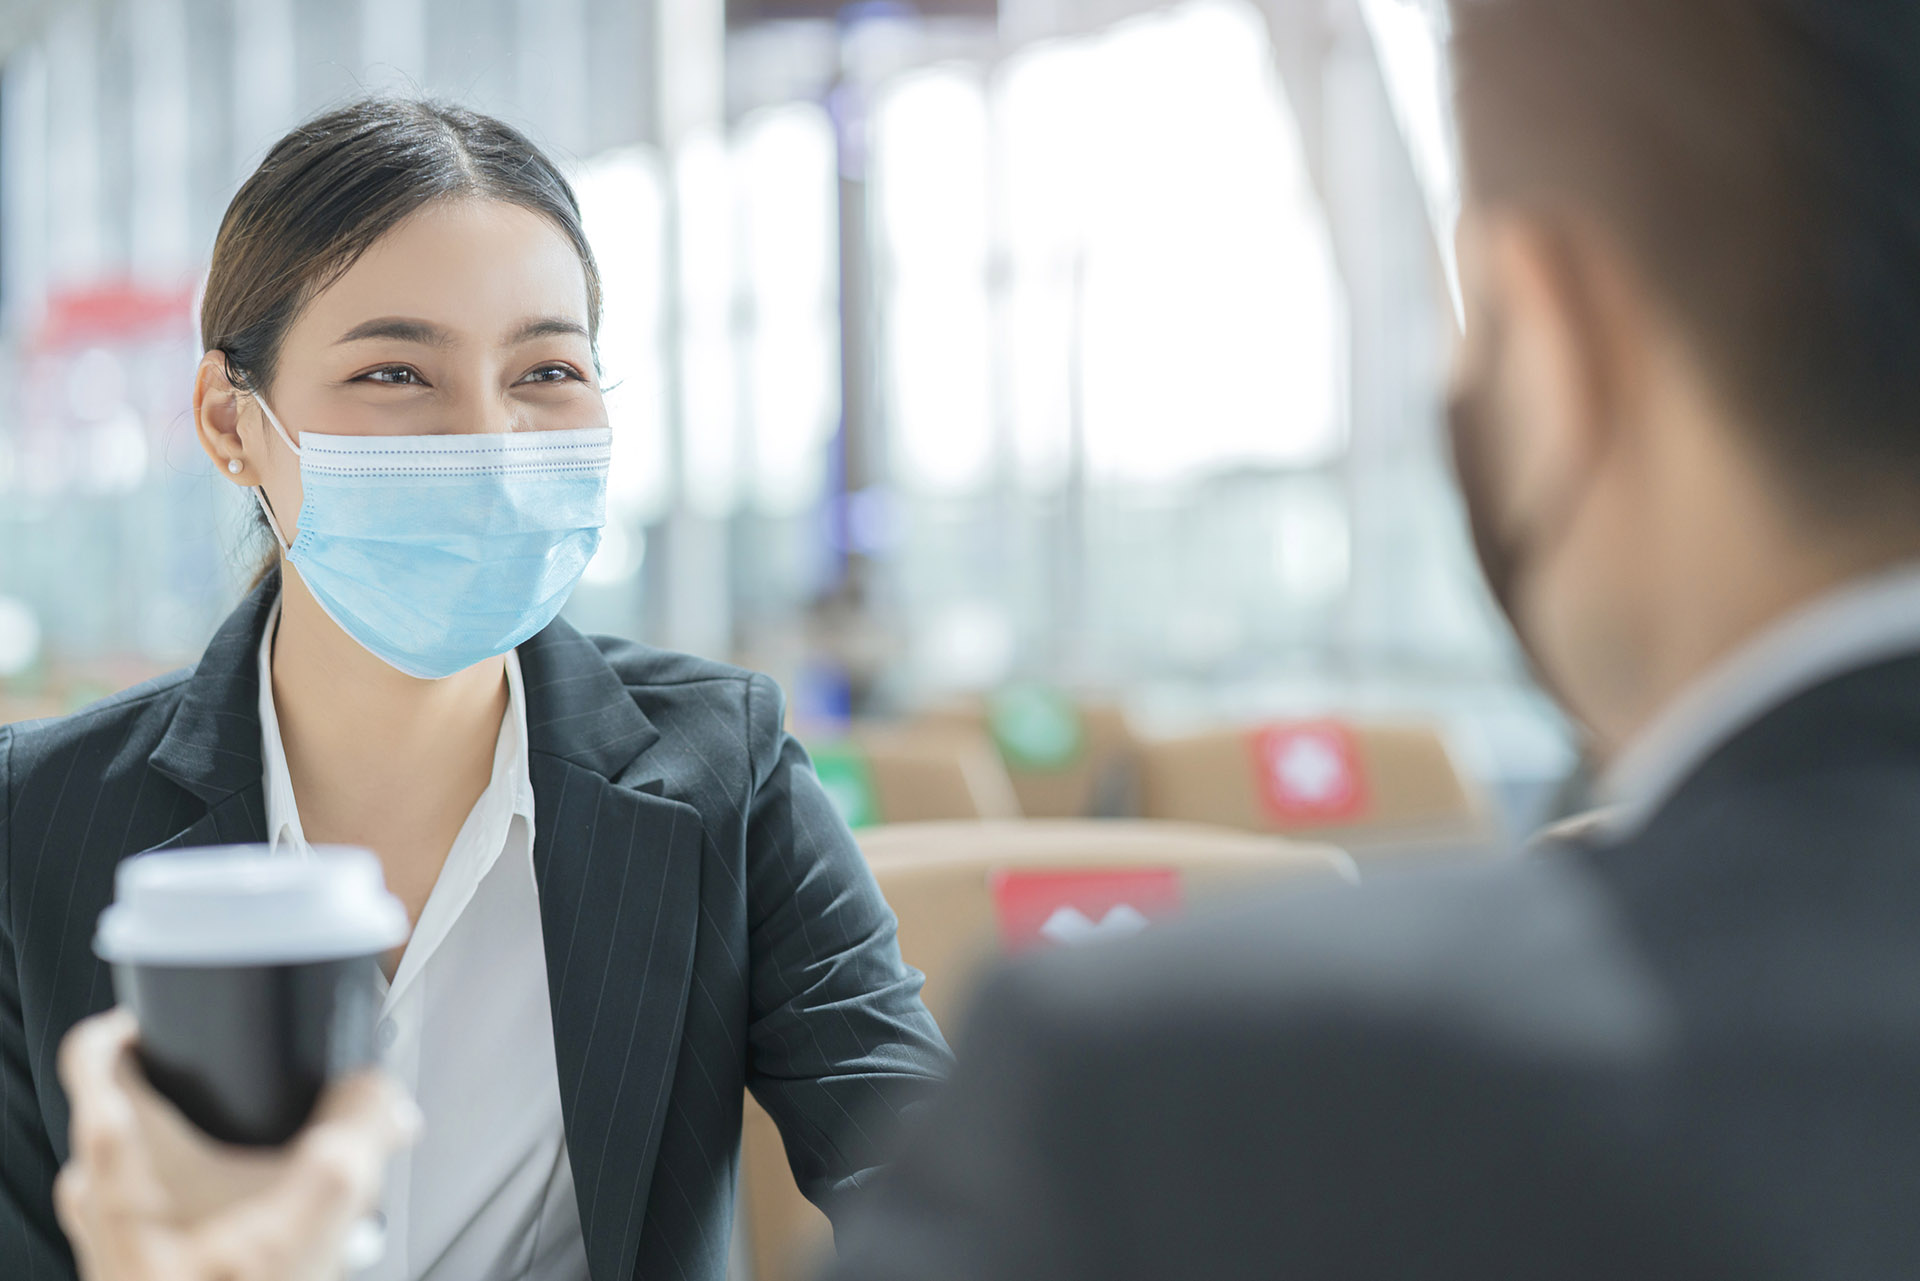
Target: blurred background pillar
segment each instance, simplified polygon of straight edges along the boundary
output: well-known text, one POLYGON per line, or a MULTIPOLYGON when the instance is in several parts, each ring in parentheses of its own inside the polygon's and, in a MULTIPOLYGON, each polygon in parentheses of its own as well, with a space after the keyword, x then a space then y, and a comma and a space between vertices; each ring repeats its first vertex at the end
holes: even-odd
POLYGON ((190 119, 188 93, 190 73, 184 0, 146 0, 129 11, 132 64, 131 123, 132 207, 140 212, 129 220, 130 274, 136 282, 165 288, 190 280, 196 262, 190 231, 190 119))
MULTIPOLYGON (((230 115, 234 146, 229 171, 243 175, 262 159, 267 148, 297 122, 300 109, 297 76, 294 0, 231 0, 233 87, 230 115)), ((376 24, 383 20, 376 12, 371 19, 376 24)))
MULTIPOLYGON (((417 93, 427 80, 428 22, 426 0, 359 0, 360 60, 365 88, 368 92, 417 93)), ((565 46, 542 45, 542 52, 550 58, 565 46)))
MULTIPOLYGON (((1332 147, 1326 156, 1325 191, 1352 310, 1349 389, 1352 429, 1346 472, 1350 496, 1353 571, 1344 622, 1343 657, 1349 671, 1377 670, 1434 648, 1406 625, 1420 597, 1419 577, 1433 561, 1434 539, 1423 539, 1416 523, 1423 512, 1406 498, 1440 464, 1437 446, 1446 336, 1438 327, 1447 310, 1439 258, 1404 145, 1332 147)), ((1350 140, 1398 138, 1373 45, 1356 4, 1334 7, 1324 72, 1323 115, 1330 135, 1350 140)))
POLYGON ((46 41, 49 85, 49 142, 46 173, 48 205, 60 214, 48 222, 47 257, 50 275, 56 280, 72 280, 92 274, 105 256, 100 152, 102 148, 101 89, 98 74, 96 14, 91 7, 71 6, 60 9, 49 23, 46 41))
POLYGON ((668 502, 665 516, 649 534, 645 581, 652 607, 647 615, 650 638, 667 647, 698 653, 728 653, 732 643, 727 520, 729 467, 705 468, 702 462, 731 449, 734 434, 728 345, 732 296, 731 194, 724 143, 725 116, 726 16, 724 0, 673 0, 651 6, 657 36, 651 43, 655 133, 666 190, 662 227, 661 309, 664 344, 662 409, 665 415, 668 502), (718 472, 723 479, 712 485, 703 483, 718 472))

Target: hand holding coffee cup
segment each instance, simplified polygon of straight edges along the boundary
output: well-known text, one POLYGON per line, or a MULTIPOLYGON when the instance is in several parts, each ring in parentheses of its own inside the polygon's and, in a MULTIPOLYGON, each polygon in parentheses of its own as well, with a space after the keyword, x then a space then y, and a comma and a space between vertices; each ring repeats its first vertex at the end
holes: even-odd
POLYGON ((339 1277, 350 1263, 353 1232, 378 1195, 381 1174, 389 1155, 418 1135, 419 1111, 390 1080, 372 1071, 328 1085, 310 1123, 283 1149, 229 1147, 208 1139, 147 1085, 133 1056, 136 1027, 129 1011, 115 1010, 79 1023, 63 1041, 59 1071, 72 1108, 72 1157, 55 1186, 56 1207, 85 1281, 319 1281, 339 1277))
POLYGON ((139 1023, 137 1057, 152 1086, 209 1136, 230 1144, 274 1146, 286 1143, 308 1119, 326 1084, 375 1065, 380 955, 405 940, 409 927, 403 906, 386 891, 379 863, 367 850, 323 848, 310 858, 268 855, 261 846, 150 854, 123 862, 116 877, 116 901, 101 917, 94 948, 112 967, 116 994, 139 1023))

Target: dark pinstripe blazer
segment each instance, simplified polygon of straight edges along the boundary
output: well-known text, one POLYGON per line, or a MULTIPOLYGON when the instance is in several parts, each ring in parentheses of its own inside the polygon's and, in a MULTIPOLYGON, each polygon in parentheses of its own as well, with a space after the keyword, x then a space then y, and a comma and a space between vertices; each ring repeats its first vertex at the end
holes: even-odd
MULTIPOLYGON (((536 814, 535 850, 563 1110, 590 1266, 595 1281, 725 1276, 744 1085, 779 1123, 800 1187, 829 1211, 877 1165, 894 1116, 919 1101, 949 1067, 948 1049, 919 998, 921 976, 900 961, 893 917, 798 744, 783 732, 783 699, 771 680, 721 665, 580 633, 559 621, 521 647, 536 814)), ((256 650, 279 581, 270 576, 226 622, 196 667, 152 681, 67 718, 0 728, 0 1278, 72 1278, 75 1269, 51 1208, 50 1185, 67 1152, 67 1105, 55 1076, 56 1047, 72 1023, 111 1004, 110 976, 90 951, 91 934, 122 858, 151 849, 265 840, 256 650)))

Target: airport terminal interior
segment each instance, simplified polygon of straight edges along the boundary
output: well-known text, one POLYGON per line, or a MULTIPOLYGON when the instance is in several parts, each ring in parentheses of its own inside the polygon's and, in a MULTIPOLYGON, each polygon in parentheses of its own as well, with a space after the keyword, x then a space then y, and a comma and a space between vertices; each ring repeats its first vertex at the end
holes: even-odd
MULTIPOLYGON (((564 616, 576 626, 766 671, 788 692, 791 725, 882 878, 938 1015, 970 931, 1019 915, 1012 891, 954 871, 981 831, 999 832, 1011 859, 1080 860, 1088 825, 1154 820, 1207 825, 1191 885, 1252 860, 1337 846, 1336 874, 1412 860, 1494 859, 1582 801, 1579 737, 1538 689, 1478 574, 1442 432, 1446 368, 1461 325, 1451 244, 1458 202, 1441 5, 1430 0, 945 0, 841 6, 812 0, 15 0, 0 36, 0 723, 62 713, 195 660, 272 549, 246 493, 217 474, 196 440, 190 411, 200 290, 222 211, 269 145, 300 119, 368 92, 428 95, 499 115, 561 160, 577 192, 606 293, 598 349, 614 438, 606 534, 564 616), (898 833, 940 823, 938 856, 898 833)), ((769 1122, 748 1116, 740 1274, 797 1278, 820 1229, 784 1178, 769 1122)), ((1056 934, 1107 926, 1085 917, 1027 924, 1056 934)))

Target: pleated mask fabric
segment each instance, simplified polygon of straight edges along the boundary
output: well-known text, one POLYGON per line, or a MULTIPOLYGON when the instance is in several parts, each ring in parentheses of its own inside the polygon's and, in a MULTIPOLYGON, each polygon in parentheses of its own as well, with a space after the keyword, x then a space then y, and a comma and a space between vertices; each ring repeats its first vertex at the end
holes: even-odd
POLYGON ((606 427, 540 432, 414 436, 336 436, 307 432, 298 446, 262 400, 268 420, 299 458, 303 492, 296 537, 289 546, 259 488, 254 491, 285 554, 329 617, 365 648, 406 675, 438 680, 512 649, 547 626, 559 614, 601 542, 612 434, 606 427))

